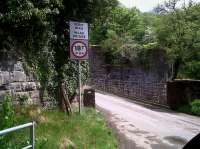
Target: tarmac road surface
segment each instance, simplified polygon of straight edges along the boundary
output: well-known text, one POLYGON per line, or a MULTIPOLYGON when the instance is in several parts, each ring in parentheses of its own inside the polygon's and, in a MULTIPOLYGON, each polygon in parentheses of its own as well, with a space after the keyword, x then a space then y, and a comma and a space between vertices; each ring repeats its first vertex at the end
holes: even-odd
POLYGON ((147 105, 139 104, 124 98, 118 97, 117 96, 105 93, 97 93, 95 94, 97 108, 105 115, 108 122, 114 129, 119 139, 120 149, 178 149, 183 147, 186 143, 200 132, 200 118, 198 117, 187 115, 188 114, 179 113, 169 110, 147 105))

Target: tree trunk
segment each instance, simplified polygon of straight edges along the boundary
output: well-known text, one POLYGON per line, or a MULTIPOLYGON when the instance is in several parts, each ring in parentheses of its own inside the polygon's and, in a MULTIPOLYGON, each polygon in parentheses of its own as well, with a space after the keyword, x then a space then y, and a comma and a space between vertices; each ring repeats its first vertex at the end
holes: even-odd
POLYGON ((62 88, 61 89, 62 93, 62 97, 65 105, 66 110, 69 115, 72 113, 72 110, 70 102, 65 90, 64 84, 62 84, 62 88))
POLYGON ((58 90, 58 96, 59 108, 61 111, 66 112, 65 103, 63 98, 62 87, 62 83, 59 83, 58 90))
POLYGON ((65 90, 64 83, 65 82, 61 82, 59 85, 59 92, 58 96, 59 100, 59 107, 61 111, 66 112, 67 112, 68 116, 69 115, 73 112, 72 111, 71 105, 65 90))
POLYGON ((39 93, 40 101, 41 105, 42 103, 42 107, 44 107, 45 106, 44 101, 44 92, 45 90, 42 86, 39 93))

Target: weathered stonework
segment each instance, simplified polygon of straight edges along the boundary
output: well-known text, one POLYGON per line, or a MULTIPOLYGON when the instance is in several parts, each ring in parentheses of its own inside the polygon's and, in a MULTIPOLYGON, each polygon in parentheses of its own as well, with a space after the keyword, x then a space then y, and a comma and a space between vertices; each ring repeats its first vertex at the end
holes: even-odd
POLYGON ((181 106, 185 104, 189 104, 191 101, 196 100, 194 99, 200 100, 200 80, 176 80, 174 81, 169 81, 167 84, 167 97, 169 106, 173 109, 177 109, 181 106))
POLYGON ((6 94, 11 94, 14 98, 14 102, 17 103, 19 102, 19 97, 23 95, 25 95, 30 99, 32 99, 32 103, 39 104, 40 102, 40 93, 39 95, 40 86, 39 82, 34 78, 32 74, 26 74, 21 61, 16 58, 11 56, 6 56, 2 54, 4 53, 0 53, 1 60, 0 61, 0 101, 1 103, 3 99, 6 94))
POLYGON ((125 97, 136 100, 141 100, 147 102, 161 105, 166 106, 168 107, 167 100, 167 78, 166 74, 167 74, 165 67, 165 63, 161 64, 159 64, 159 72, 151 71, 145 71, 139 68, 129 67, 112 66, 112 67, 105 64, 103 52, 99 46, 94 46, 91 48, 90 55, 90 85, 91 85, 97 89, 115 94, 119 95, 120 96, 125 97), (163 64, 163 69, 162 67, 163 64))

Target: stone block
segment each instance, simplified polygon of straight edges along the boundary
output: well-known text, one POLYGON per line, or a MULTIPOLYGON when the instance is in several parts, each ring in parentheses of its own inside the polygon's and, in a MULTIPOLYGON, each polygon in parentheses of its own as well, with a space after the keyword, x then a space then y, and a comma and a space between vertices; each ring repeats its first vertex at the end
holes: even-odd
POLYGON ((0 73, 0 85, 6 84, 10 83, 10 73, 7 71, 3 71, 1 72, 0 73))
POLYGON ((34 90, 36 91, 22 92, 15 92, 14 96, 15 98, 15 100, 16 98, 18 102, 19 101, 19 97, 24 96, 24 95, 27 96, 29 101, 27 101, 25 102, 35 103, 33 104, 38 103, 36 104, 40 103, 39 92, 38 90, 34 90))
POLYGON ((19 71, 23 72, 24 71, 23 67, 22 62, 18 61, 15 65, 14 63, 14 71, 19 71))
POLYGON ((0 90, 0 104, 2 102, 5 96, 6 95, 11 93, 11 91, 9 90, 0 90))
POLYGON ((3 84, 5 85, 0 85, 0 91, 5 90, 9 90, 10 88, 9 84, 3 84))
POLYGON ((29 97, 29 92, 15 92, 14 95, 16 97, 25 96, 29 97))
POLYGON ((10 83, 10 88, 8 88, 17 92, 20 92, 31 91, 35 90, 39 88, 37 83, 35 82, 13 82, 15 83, 10 83))
POLYGON ((35 82, 36 80, 35 76, 32 74, 27 74, 27 77, 26 78, 27 82, 35 82))
POLYGON ((14 101, 19 102, 19 96, 21 96, 25 95, 34 100, 34 102, 39 102, 39 95, 40 83, 38 82, 36 82, 36 80, 33 74, 30 73, 29 75, 26 74, 23 68, 23 63, 18 60, 6 59, 0 61, 0 103, 1 101, 7 93, 9 93, 13 96, 14 100, 14 101))
POLYGON ((22 83, 20 82, 13 82, 15 83, 10 83, 10 90, 12 90, 16 92, 21 92, 22 90, 22 83))
POLYGON ((26 74, 24 72, 20 71, 14 71, 11 73, 11 77, 10 77, 13 82, 26 82, 26 74))
POLYGON ((36 82, 25 82, 27 83, 23 83, 23 90, 25 91, 29 91, 36 90, 37 89, 37 85, 36 82))
POLYGON ((29 91, 30 98, 35 99, 39 99, 40 98, 40 94, 39 90, 35 90, 33 91, 29 91))

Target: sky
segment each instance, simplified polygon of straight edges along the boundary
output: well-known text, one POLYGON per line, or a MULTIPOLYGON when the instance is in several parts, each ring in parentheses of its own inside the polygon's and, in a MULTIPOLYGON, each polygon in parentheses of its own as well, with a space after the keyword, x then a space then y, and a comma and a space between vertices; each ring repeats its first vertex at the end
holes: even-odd
MULTIPOLYGON (((153 8, 159 4, 161 4, 166 0, 119 0, 119 2, 120 2, 125 6, 129 8, 133 7, 135 6, 143 12, 147 12, 152 10, 153 8)), ((200 2, 200 0, 192 0, 195 2, 200 2)), ((190 0, 185 0, 187 4, 187 2, 190 0)))

